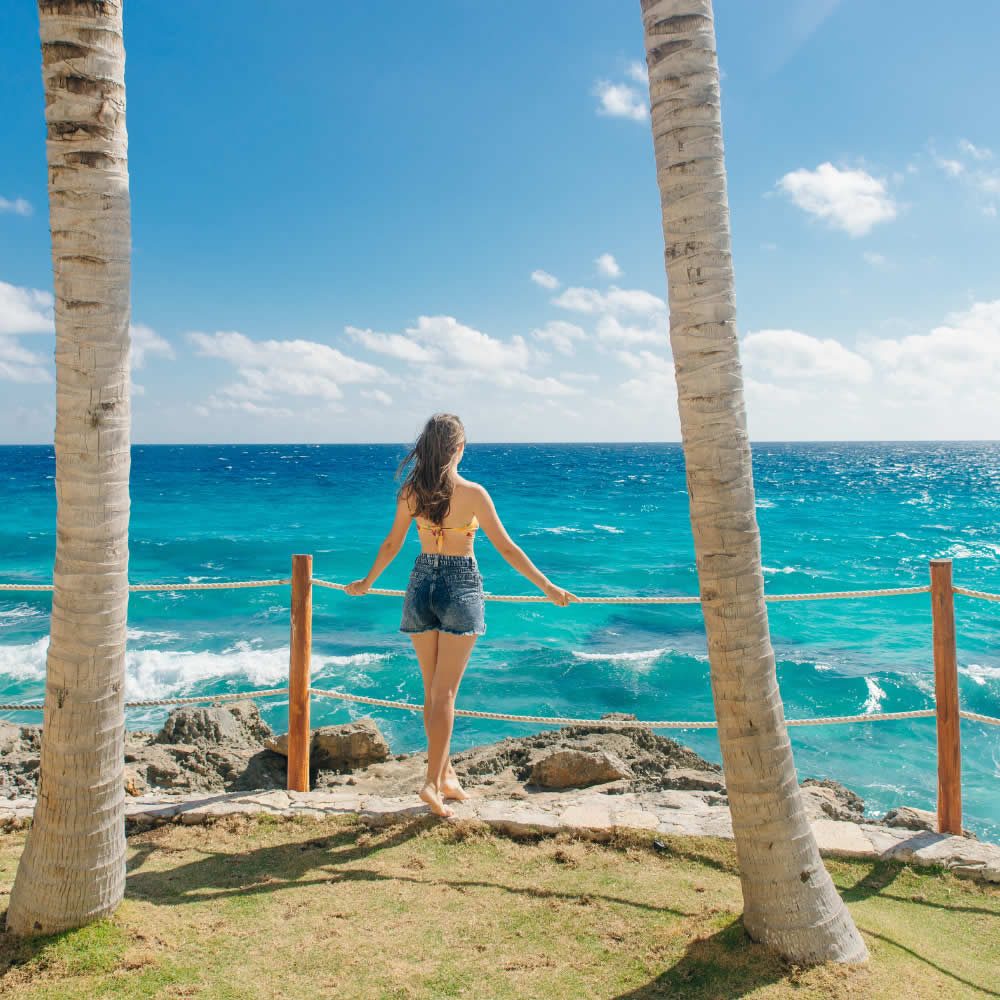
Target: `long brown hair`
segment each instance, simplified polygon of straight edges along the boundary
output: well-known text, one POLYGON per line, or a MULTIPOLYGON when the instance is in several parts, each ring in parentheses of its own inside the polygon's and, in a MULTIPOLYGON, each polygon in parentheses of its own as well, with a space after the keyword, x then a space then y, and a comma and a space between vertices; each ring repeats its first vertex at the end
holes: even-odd
POLYGON ((407 466, 413 463, 402 484, 398 496, 408 500, 415 516, 421 516, 434 524, 441 524, 450 511, 454 482, 450 472, 451 463, 465 441, 464 427, 460 418, 452 414, 435 414, 427 422, 423 430, 397 470, 397 478, 401 477, 407 466))

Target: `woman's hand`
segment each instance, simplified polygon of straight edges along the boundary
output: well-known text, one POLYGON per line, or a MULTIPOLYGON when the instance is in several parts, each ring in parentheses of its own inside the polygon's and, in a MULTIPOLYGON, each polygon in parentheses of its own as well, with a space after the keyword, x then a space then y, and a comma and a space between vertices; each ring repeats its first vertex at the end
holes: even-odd
POLYGON ((576 602, 579 600, 576 595, 553 584, 548 583, 543 589, 548 599, 553 603, 559 606, 565 606, 572 602, 576 602))
POLYGON ((369 591, 371 584, 365 579, 360 579, 352 582, 345 587, 345 592, 351 596, 361 596, 365 594, 369 591))

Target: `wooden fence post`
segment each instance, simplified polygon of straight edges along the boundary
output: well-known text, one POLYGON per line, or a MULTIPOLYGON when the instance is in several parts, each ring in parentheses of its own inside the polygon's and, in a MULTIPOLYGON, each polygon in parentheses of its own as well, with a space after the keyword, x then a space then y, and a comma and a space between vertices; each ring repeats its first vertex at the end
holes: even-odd
POLYGON ((962 834, 960 721, 953 588, 951 559, 939 559, 930 562, 937 739, 938 767, 938 790, 937 809, 938 831, 942 833, 962 834))
POLYGON ((289 791, 310 791, 310 680, 312 613, 312 555, 292 555, 290 658, 289 679, 289 721, 287 771, 287 787, 289 791))

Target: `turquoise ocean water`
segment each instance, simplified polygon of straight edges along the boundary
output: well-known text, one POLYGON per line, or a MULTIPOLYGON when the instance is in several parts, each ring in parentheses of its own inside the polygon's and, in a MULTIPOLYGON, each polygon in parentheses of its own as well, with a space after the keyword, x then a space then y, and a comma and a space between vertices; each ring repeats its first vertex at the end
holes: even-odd
MULTIPOLYGON (((766 580, 769 593, 925 585, 930 557, 951 557, 958 585, 1000 592, 1000 444, 932 444, 759 444, 753 453, 766 580)), ((287 577, 292 552, 313 552, 315 576, 345 582, 364 574, 391 520, 398 446, 136 446, 133 456, 131 570, 133 583, 287 577)), ((681 451, 678 445, 470 445, 462 471, 488 487, 510 532, 552 580, 581 594, 697 594, 681 451)), ((712 718, 704 635, 698 606, 615 607, 489 604, 488 633, 477 647, 460 693, 460 704, 522 714, 593 716, 616 710, 664 720, 712 718)), ((786 716, 795 718, 932 707, 930 599, 918 596, 770 605, 770 619, 786 716)), ((287 673, 288 590, 132 594, 127 695, 129 699, 281 686, 287 673)), ((933 809, 936 790, 934 720, 796 728, 791 735, 800 776, 834 777, 861 793, 873 814, 901 802, 933 809)), ((407 639, 397 632, 400 600, 317 590, 314 597, 314 667, 317 685, 395 699, 421 700, 419 674, 407 639)), ((49 447, 0 447, 0 581, 48 582, 54 552, 54 462, 49 447)), ((0 593, 0 700, 36 700, 42 697, 49 595, 0 593)), ((969 710, 1000 717, 1000 605, 956 597, 962 704, 969 710)), ((981 835, 1000 841, 1000 728, 964 721, 962 729, 966 824, 981 835)), ((420 747, 423 733, 418 715, 377 709, 373 713, 397 752, 420 747)), ((532 593, 481 537, 476 550, 489 592, 532 593)), ((455 748, 531 731, 524 725, 458 720, 455 748)), ((419 545, 413 531, 403 552, 379 583, 402 588, 419 545)), ((315 699, 314 724, 344 721, 366 710, 315 699)), ((669 732, 711 759, 720 759, 714 731, 669 732)), ((132 710, 127 721, 134 728, 158 726, 166 710, 132 710)), ((281 730, 287 722, 287 704, 273 699, 261 705, 267 720, 281 730)))

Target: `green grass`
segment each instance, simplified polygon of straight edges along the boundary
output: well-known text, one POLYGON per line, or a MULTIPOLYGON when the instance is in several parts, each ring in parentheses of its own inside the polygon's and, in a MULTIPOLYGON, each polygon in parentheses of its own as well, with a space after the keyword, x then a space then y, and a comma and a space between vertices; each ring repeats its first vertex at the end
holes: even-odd
MULTIPOLYGON (((239 1000, 282 998, 563 998, 906 997, 999 997, 1000 985, 1000 890, 897 864, 837 861, 828 865, 870 947, 872 961, 862 968, 790 966, 748 940, 739 921, 740 895, 731 844, 712 840, 670 839, 667 851, 655 851, 647 833, 624 834, 605 847, 565 836, 521 841, 497 837, 478 827, 411 821, 372 833, 351 820, 268 822, 235 818, 209 827, 166 827, 131 838, 127 898, 113 919, 50 938, 21 941, 0 934, 0 997, 63 1000, 98 997, 239 1000)), ((8 892, 24 836, 0 835, 0 892, 8 892)))

